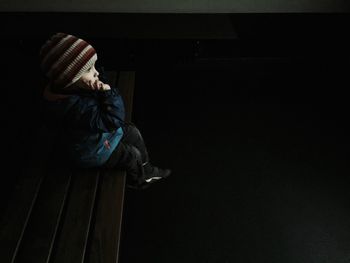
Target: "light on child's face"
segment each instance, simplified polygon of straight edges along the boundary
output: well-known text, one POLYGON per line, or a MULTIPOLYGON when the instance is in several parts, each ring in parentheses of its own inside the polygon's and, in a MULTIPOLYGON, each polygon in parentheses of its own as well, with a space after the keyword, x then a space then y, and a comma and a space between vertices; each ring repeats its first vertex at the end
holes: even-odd
POLYGON ((91 86, 96 80, 98 80, 99 73, 95 68, 95 63, 88 71, 83 74, 82 75, 78 81, 77 80, 77 85, 81 87, 91 86))

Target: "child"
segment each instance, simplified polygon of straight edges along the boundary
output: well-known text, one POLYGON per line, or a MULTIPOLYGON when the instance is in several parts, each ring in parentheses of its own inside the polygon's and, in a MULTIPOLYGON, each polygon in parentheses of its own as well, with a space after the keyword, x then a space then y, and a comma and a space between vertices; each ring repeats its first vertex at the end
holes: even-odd
POLYGON ((132 188, 144 189, 154 182, 170 175, 171 170, 158 168, 150 164, 147 150, 139 130, 134 124, 125 122, 125 115, 124 102, 117 88, 108 84, 101 67, 101 74, 95 67, 97 56, 95 49, 85 41, 74 36, 64 33, 56 33, 40 48, 40 66, 47 80, 47 84, 43 94, 43 113, 46 124, 53 129, 60 130, 60 140, 58 144, 61 152, 71 164, 81 167, 120 167, 126 170, 128 175, 127 185, 132 188))

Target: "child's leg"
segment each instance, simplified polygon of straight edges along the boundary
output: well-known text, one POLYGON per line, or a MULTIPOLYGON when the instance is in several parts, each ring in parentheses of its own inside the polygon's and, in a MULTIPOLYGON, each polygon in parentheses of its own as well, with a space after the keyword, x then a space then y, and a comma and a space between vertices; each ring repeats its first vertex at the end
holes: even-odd
POLYGON ((143 139, 141 134, 139 130, 134 124, 130 123, 130 125, 126 125, 124 128, 126 135, 123 141, 125 143, 129 145, 135 146, 141 153, 142 156, 143 174, 142 178, 147 179, 154 177, 161 178, 166 177, 169 173, 169 171, 164 170, 154 166, 149 162, 149 156, 143 139))
POLYGON ((154 182, 151 180, 157 180, 168 177, 171 171, 167 169, 165 170, 155 167, 149 163, 149 158, 147 150, 141 134, 135 125, 130 125, 124 126, 124 135, 122 139, 117 147, 112 154, 110 158, 104 166, 108 168, 114 167, 118 167, 126 169, 127 173, 132 185, 140 185, 145 183, 154 182))
POLYGON ((149 158, 147 150, 141 134, 137 127, 131 123, 123 127, 124 134, 119 144, 112 154, 110 158, 105 165, 105 167, 118 167, 122 168, 126 170, 130 179, 136 183, 140 183, 144 182, 145 178, 144 168, 143 165, 149 161, 149 158))
POLYGON ((142 136, 139 130, 134 124, 130 123, 129 124, 124 126, 123 129, 124 133, 123 140, 122 138, 123 143, 135 146, 141 153, 142 157, 142 162, 145 163, 149 161, 149 154, 148 154, 146 146, 142 136))
POLYGON ((108 168, 118 167, 127 171, 128 177, 133 183, 140 184, 145 181, 144 174, 144 170, 141 153, 136 147, 132 145, 126 144, 122 140, 112 154, 111 158, 107 162, 104 166, 108 168))

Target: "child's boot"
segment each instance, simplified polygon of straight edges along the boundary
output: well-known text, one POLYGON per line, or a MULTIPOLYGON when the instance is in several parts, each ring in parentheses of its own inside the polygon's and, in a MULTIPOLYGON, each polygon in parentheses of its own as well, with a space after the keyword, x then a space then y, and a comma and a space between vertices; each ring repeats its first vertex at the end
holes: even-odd
POLYGON ((147 183, 153 182, 161 179, 166 178, 171 174, 171 170, 169 169, 162 169, 152 165, 148 162, 143 164, 144 168, 145 180, 147 183))

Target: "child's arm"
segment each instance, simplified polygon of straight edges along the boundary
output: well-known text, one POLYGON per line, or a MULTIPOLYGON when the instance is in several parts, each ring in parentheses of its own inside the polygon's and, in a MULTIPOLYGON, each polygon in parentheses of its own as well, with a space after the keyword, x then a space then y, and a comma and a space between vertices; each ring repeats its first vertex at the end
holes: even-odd
POLYGON ((125 118, 125 112, 124 103, 122 98, 116 89, 110 89, 108 90, 98 90, 94 91, 88 96, 75 96, 76 100, 72 104, 66 112, 64 117, 66 124, 70 127, 79 129, 90 130, 94 132, 111 132, 123 126, 125 118))

